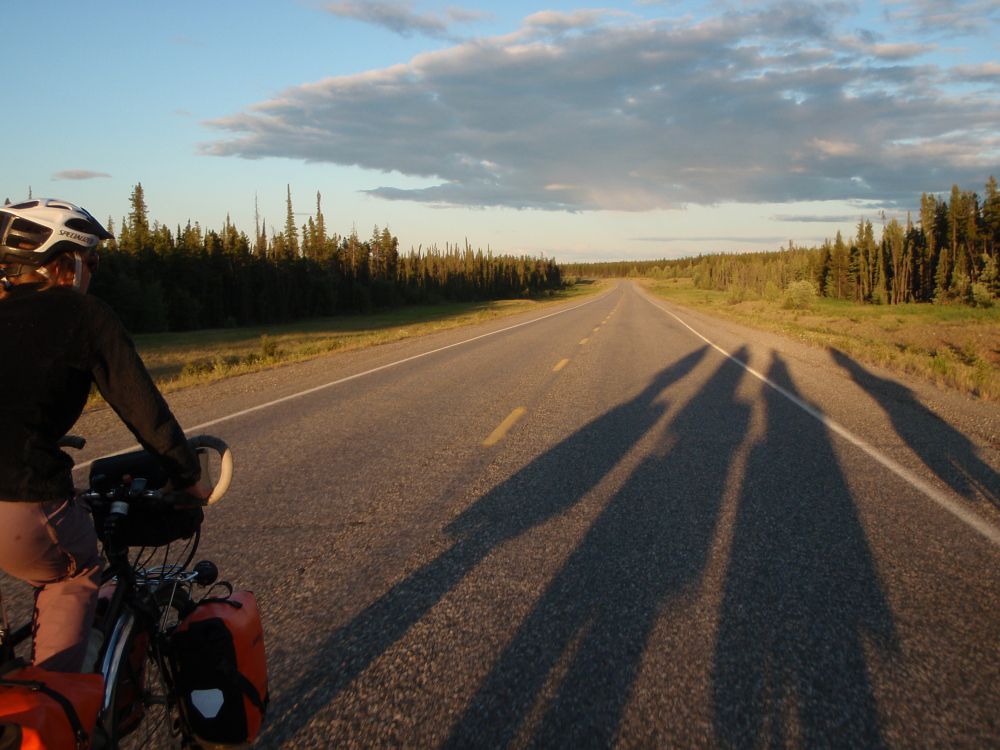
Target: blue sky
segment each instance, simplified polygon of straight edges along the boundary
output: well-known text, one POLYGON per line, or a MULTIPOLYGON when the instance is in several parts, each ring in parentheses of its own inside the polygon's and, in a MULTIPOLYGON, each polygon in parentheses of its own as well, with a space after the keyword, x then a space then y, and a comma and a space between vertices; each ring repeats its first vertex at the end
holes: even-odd
POLYGON ((303 222, 321 191, 328 226, 340 233, 388 225, 406 248, 463 241, 502 252, 544 253, 562 260, 673 257, 709 251, 775 249, 790 239, 805 245, 853 228, 859 218, 916 210, 921 191, 947 191, 953 182, 981 192, 987 177, 1000 174, 1000 7, 998 0, 896 0, 892 2, 574 2, 526 3, 263 0, 8 3, 4 9, 7 110, 0 131, 8 145, 0 178, 1 197, 61 196, 120 222, 133 186, 142 181, 153 218, 171 226, 191 220, 219 228, 228 214, 243 231, 253 232, 255 195, 263 217, 274 226, 283 223, 286 184, 303 222))

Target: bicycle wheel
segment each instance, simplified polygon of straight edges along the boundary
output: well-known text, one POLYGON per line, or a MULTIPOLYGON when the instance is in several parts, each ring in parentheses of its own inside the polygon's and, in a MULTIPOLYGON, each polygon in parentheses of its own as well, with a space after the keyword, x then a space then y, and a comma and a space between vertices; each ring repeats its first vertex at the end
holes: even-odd
POLYGON ((158 602, 162 608, 161 617, 155 628, 145 627, 130 608, 123 611, 117 620, 107 647, 102 668, 106 682, 104 704, 100 721, 108 748, 158 748, 181 747, 183 743, 176 704, 167 682, 157 639, 160 634, 176 624, 179 612, 189 599, 184 591, 176 590, 168 601, 158 602))

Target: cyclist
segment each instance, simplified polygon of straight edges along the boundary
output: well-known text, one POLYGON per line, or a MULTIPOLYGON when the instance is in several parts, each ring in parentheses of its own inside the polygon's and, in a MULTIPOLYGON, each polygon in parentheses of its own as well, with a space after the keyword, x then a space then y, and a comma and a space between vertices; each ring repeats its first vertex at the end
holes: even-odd
POLYGON ((201 468, 180 427, 145 368, 120 320, 104 302, 86 295, 91 276, 98 266, 98 245, 113 236, 85 210, 63 200, 39 199, 0 207, 0 342, 4 350, 0 367, 0 569, 35 586, 33 663, 55 671, 73 672, 82 670, 96 603, 101 568, 94 525, 86 509, 73 500, 72 459, 56 445, 81 415, 93 383, 146 450, 158 455, 174 487, 182 488, 198 499, 206 499, 208 492, 198 483, 201 468))

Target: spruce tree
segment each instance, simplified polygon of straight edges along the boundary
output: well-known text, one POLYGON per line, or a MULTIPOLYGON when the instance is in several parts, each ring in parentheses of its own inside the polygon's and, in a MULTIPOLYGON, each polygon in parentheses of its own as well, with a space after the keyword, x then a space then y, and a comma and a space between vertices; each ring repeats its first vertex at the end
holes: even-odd
POLYGON ((260 231, 255 239, 254 251, 256 255, 262 258, 266 258, 268 255, 269 247, 266 223, 266 220, 262 220, 260 231))
POLYGON ((316 209, 315 226, 317 246, 316 249, 317 257, 325 257, 326 253, 326 247, 328 238, 326 232, 325 220, 321 208, 321 194, 317 190, 316 197, 316 209))
POLYGON ((285 222, 283 255, 286 257, 295 257, 299 256, 299 249, 298 230, 296 226, 295 221, 290 190, 290 185, 287 185, 286 224, 285 222))
POLYGON ((148 216, 148 208, 144 196, 144 192, 140 181, 134 188, 130 196, 131 211, 128 216, 128 245, 123 247, 127 252, 136 253, 148 247, 150 243, 150 228, 148 216))
POLYGON ((906 234, 903 228, 894 217, 883 231, 882 247, 883 245, 882 257, 887 277, 887 301, 893 304, 898 304, 906 301, 909 282, 908 265, 909 261, 906 234))
POLYGON ((991 257, 996 258, 1000 249, 1000 191, 995 177, 991 175, 986 184, 985 198, 982 205, 982 215, 985 234, 986 253, 991 257))
POLYGON ((857 253, 857 295, 858 301, 871 301, 875 287, 877 270, 877 256, 872 223, 868 220, 863 219, 859 221, 856 243, 857 253))
POLYGON ((921 197, 920 212, 920 227, 924 240, 918 264, 920 281, 919 280, 921 299, 929 299, 934 295, 935 281, 935 274, 938 263, 938 255, 940 248, 937 242, 936 224, 937 206, 936 198, 932 195, 923 192, 921 197))
POLYGON ((841 232, 838 229, 830 255, 830 261, 826 287, 826 295, 838 299, 846 299, 850 296, 849 291, 850 257, 848 249, 844 242, 841 232))

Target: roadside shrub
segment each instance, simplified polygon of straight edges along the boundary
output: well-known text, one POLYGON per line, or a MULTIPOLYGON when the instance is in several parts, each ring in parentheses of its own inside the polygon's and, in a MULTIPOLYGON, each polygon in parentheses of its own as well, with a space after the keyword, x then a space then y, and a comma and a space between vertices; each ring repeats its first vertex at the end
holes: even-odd
POLYGON ((931 361, 931 371, 937 375, 944 377, 949 375, 953 369, 947 357, 940 352, 936 352, 931 361))
POLYGON ((262 357, 266 360, 272 360, 276 358, 278 352, 277 343, 266 334, 261 336, 260 343, 262 357))
POLYGON ((817 295, 815 286, 809 280, 794 281, 786 288, 782 306, 786 309, 795 309, 802 310, 811 308, 816 299, 817 295))
POLYGON ((971 285, 971 300, 973 305, 977 307, 989 308, 995 304, 996 300, 990 290, 985 284, 976 282, 971 285))
POLYGON ((204 373, 211 371, 212 367, 212 363, 203 361, 189 361, 183 365, 180 375, 184 378, 199 376, 204 373))

